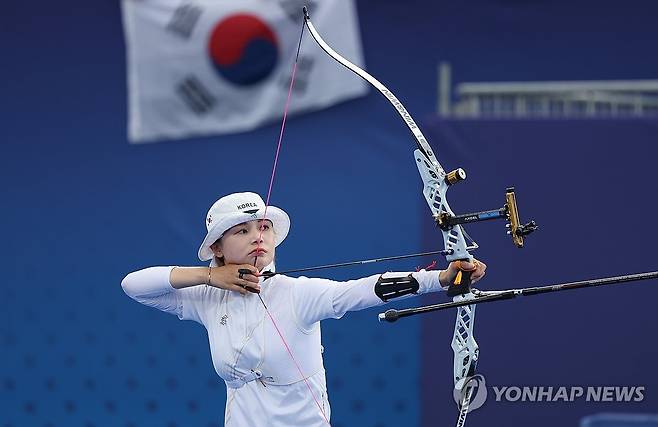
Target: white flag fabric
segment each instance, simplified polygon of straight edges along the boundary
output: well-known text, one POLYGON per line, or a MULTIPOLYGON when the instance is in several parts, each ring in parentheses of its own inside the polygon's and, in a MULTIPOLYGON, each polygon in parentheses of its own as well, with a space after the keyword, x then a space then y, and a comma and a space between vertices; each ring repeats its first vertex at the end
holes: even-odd
MULTIPOLYGON (((283 114, 303 20, 302 6, 308 3, 314 24, 334 49, 356 64, 362 66, 363 61, 356 9, 353 0, 324 0, 312 2, 299 0, 121 0, 127 51, 128 97, 128 138, 131 143, 153 142, 158 140, 247 131, 266 123, 280 120, 283 114)), ((365 94, 368 88, 365 82, 342 67, 320 49, 305 30, 289 113, 317 110, 365 94)))

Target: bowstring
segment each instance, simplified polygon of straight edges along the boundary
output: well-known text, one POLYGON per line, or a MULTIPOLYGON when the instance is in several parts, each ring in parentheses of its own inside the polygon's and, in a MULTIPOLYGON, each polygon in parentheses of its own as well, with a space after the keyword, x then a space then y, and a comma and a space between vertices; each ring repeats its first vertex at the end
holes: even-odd
MULTIPOLYGON (((260 246, 264 229, 263 223, 267 216, 267 212, 269 205, 281 147, 288 112, 297 69, 298 60, 302 42, 305 24, 305 20, 302 20, 302 26, 301 30, 295 58, 293 65, 287 99, 285 105, 281 127, 278 139, 277 147, 268 190, 263 218, 259 227, 260 231, 254 264, 255 268, 257 263, 260 246)), ((258 296, 262 304, 281 340, 313 398, 325 421, 329 426, 330 423, 326 413, 316 396, 293 353, 271 313, 265 303, 259 292, 258 296)))

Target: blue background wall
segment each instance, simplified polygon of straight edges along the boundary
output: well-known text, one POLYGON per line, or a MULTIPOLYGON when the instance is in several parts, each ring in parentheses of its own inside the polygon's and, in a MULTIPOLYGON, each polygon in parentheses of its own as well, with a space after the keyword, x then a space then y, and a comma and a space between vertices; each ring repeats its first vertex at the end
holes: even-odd
MULTIPOLYGON (((433 121, 426 124, 428 134, 440 149, 437 155, 454 165, 463 165, 470 175, 461 188, 452 188, 451 200, 466 212, 503 205, 505 187, 514 184, 522 220, 536 219, 541 229, 527 238, 524 249, 516 249, 500 223, 472 224, 467 231, 482 245, 476 254, 491 265, 481 289, 509 289, 656 270, 656 253, 653 246, 658 236, 658 228, 650 224, 656 205, 656 145, 658 122, 638 119, 625 121, 579 120, 557 121, 475 122, 433 121)), ((658 320, 653 301, 658 295, 657 280, 544 295, 479 306, 476 311, 475 334, 481 350, 478 370, 485 376, 488 386, 557 387, 645 386, 643 402, 586 402, 584 397, 574 403, 554 402, 497 402, 490 387, 487 404, 470 415, 471 425, 576 425, 581 416, 601 412, 658 412, 658 372, 649 362, 658 355, 654 333, 658 320)), ((426 367, 449 358, 454 312, 427 315, 423 320, 422 366, 426 367)), ((449 383, 452 370, 446 363, 439 371, 423 376, 423 425, 431 425, 430 420, 440 420, 443 426, 455 416, 431 402, 450 400, 451 390, 436 386, 449 383)), ((432 224, 423 223, 427 247, 431 246, 432 224)))
MULTIPOLYGON (((118 5, 115 1, 86 2, 75 0, 65 3, 5 3, 0 19, 2 63, 0 116, 3 244, 1 248, 5 321, 0 323, 0 426, 222 426, 224 386, 212 369, 204 329, 131 302, 121 291, 120 280, 127 272, 150 265, 198 265, 195 254, 202 235, 205 210, 219 195, 238 190, 266 191, 278 130, 276 123, 252 133, 139 146, 127 144, 124 46, 118 5)), ((505 185, 516 184, 523 216, 535 218, 543 227, 522 252, 514 249, 502 232, 502 224, 479 224, 468 229, 484 248, 477 254, 491 265, 483 287, 492 289, 656 269, 652 243, 658 235, 651 215, 655 210, 656 121, 471 122, 435 120, 437 62, 451 60, 458 81, 656 78, 658 71, 655 49, 658 32, 653 22, 658 8, 649 0, 626 3, 608 1, 554 2, 481 1, 458 5, 445 1, 358 2, 367 69, 388 85, 422 124, 446 168, 464 166, 470 180, 451 192, 452 207, 459 212, 500 206, 505 185)), ((375 94, 316 114, 293 118, 289 121, 272 202, 292 214, 293 230, 277 255, 280 269, 400 253, 437 246, 420 189, 408 133, 386 102, 375 94)), ((513 425, 531 421, 536 425, 575 425, 580 417, 599 411, 657 412, 657 372, 651 362, 658 352, 653 334, 658 318, 654 308, 656 282, 527 299, 480 308, 476 332, 483 351, 480 367, 491 385, 646 385, 646 400, 640 404, 530 405, 490 402, 469 417, 469 425, 513 425)), ((343 321, 323 324, 326 363, 335 426, 441 425, 454 422, 455 407, 451 399, 452 354, 449 348, 454 312, 386 325, 376 323, 376 309, 348 315, 343 321)), ((430 259, 325 273, 336 280, 430 263, 430 259)))

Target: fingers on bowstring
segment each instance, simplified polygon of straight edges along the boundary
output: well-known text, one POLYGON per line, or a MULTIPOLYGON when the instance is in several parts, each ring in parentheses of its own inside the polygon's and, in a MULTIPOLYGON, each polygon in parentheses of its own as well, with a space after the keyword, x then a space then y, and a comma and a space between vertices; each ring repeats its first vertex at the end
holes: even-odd
MULTIPOLYGON (((260 292, 260 288, 258 280, 247 280, 245 275, 245 277, 239 284, 239 286, 241 286, 248 290, 248 291, 256 293, 260 292)), ((250 276, 253 277, 255 276, 250 276)))
POLYGON ((247 273, 242 274, 241 278, 250 282, 251 283, 259 283, 259 278, 260 274, 257 268, 251 265, 247 264, 241 266, 241 269, 250 271, 247 273))

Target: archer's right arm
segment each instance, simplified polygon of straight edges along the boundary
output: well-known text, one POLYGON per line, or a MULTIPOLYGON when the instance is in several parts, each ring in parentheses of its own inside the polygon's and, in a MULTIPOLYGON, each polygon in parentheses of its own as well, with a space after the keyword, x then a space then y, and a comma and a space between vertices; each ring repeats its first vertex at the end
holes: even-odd
POLYGON ((166 267, 151 267, 130 273, 123 279, 121 284, 122 288, 127 295, 139 303, 155 308, 168 313, 177 315, 181 318, 182 312, 176 293, 176 289, 170 281, 171 272, 177 268, 171 266, 166 267))
POLYGON ((125 293, 136 301, 146 305, 177 316, 182 319, 190 317, 194 320, 198 320, 198 315, 195 316, 196 308, 203 300, 208 291, 217 288, 239 292, 246 293, 244 285, 259 289, 258 279, 255 275, 245 274, 241 280, 237 269, 248 269, 256 273, 257 271, 252 265, 228 265, 219 267, 212 267, 209 275, 209 267, 150 267, 128 274, 123 280, 121 285, 125 293), (185 309, 190 308, 189 314, 185 309))

